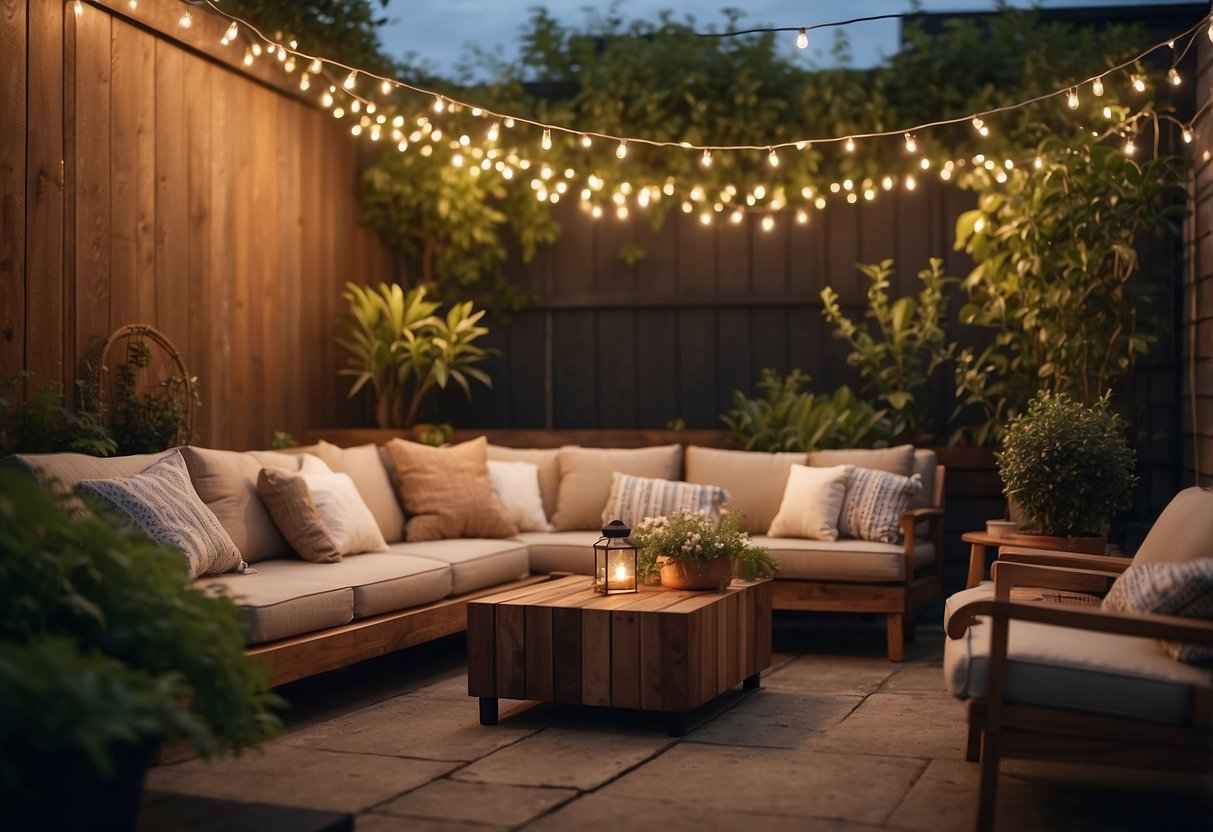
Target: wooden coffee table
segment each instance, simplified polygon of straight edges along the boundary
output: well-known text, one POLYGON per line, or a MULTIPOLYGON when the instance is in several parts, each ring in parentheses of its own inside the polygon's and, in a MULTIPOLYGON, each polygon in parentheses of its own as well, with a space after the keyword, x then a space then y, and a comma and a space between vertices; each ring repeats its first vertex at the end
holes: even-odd
POLYGON ((469 696, 480 697, 480 723, 490 725, 497 723, 499 698, 531 700, 664 712, 668 715, 671 736, 685 734, 687 714, 737 684, 758 688, 760 672, 770 665, 772 585, 768 579, 752 582, 734 581, 725 592, 684 592, 644 586, 639 593, 605 596, 592 591, 590 576, 571 576, 470 601, 467 607, 468 631, 469 696))

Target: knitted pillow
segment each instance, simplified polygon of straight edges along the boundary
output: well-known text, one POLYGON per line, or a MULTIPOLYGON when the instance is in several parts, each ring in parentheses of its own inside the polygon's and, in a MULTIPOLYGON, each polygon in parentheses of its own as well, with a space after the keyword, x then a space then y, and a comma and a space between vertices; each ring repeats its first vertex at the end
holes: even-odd
POLYGON ((632 527, 649 517, 667 516, 679 513, 704 514, 714 520, 719 517, 722 506, 730 500, 728 490, 712 485, 702 485, 656 478, 640 477, 613 471, 610 491, 602 516, 603 526, 617 518, 632 527))
POLYGON ((204 503, 193 487, 184 458, 178 450, 132 476, 107 479, 83 480, 77 485, 78 492, 107 504, 132 521, 154 542, 179 549, 185 554, 191 578, 233 571, 244 572, 248 567, 236 546, 215 515, 204 503))
POLYGON ((900 538, 900 515, 907 509, 910 499, 922 489, 921 479, 917 474, 908 477, 868 468, 852 467, 847 483, 846 494, 839 517, 839 532, 845 537, 885 543, 896 543, 900 538))
MULTIPOLYGON (((1204 619, 1213 619, 1213 556, 1178 563, 1150 563, 1130 566, 1116 579, 1102 603, 1102 608, 1108 610, 1181 616, 1204 619)), ((1213 661, 1213 647, 1177 642, 1162 641, 1162 645, 1168 654, 1182 662, 1197 663, 1213 661)))

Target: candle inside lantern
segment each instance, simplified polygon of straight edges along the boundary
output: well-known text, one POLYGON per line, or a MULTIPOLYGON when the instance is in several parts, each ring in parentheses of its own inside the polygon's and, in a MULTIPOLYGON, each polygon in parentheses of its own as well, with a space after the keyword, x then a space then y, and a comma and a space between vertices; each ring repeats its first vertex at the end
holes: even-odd
POLYGON ((629 568, 627 563, 617 561, 611 575, 610 585, 612 589, 619 591, 635 591, 636 587, 636 582, 633 570, 629 568))

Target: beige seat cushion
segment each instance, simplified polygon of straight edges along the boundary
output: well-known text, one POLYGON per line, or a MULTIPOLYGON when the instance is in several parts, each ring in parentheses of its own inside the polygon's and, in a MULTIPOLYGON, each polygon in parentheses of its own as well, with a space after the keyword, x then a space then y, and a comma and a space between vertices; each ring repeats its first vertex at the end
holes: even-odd
POLYGON ((353 588, 353 616, 357 619, 431 603, 447 596, 451 592, 452 570, 448 564, 429 558, 422 558, 390 551, 366 553, 348 556, 335 566, 335 575, 353 588))
POLYGON ((246 561, 252 563, 270 558, 292 555, 292 549, 276 527, 268 511, 256 493, 257 476, 263 467, 279 468, 293 473, 299 470, 298 456, 271 452, 238 452, 187 446, 182 451, 198 494, 219 519, 246 561))
MULTIPOLYGON (((827 541, 763 536, 755 536, 752 542, 767 549, 781 563, 776 579, 797 579, 875 583, 904 582, 904 549, 903 545, 856 540, 827 541)), ((934 560, 934 545, 929 540, 916 543, 914 550, 915 569, 927 568, 934 560)))
POLYGON ((247 610, 249 617, 248 641, 257 644, 345 624, 352 620, 354 591, 340 573, 340 564, 311 563, 292 557, 288 559, 267 560, 257 564, 257 573, 231 574, 199 579, 194 584, 201 588, 223 586, 236 603, 247 610))
POLYGON ((485 437, 478 438, 452 446, 437 448, 400 439, 390 439, 385 448, 393 469, 396 488, 408 518, 406 526, 406 541, 413 542, 460 538, 504 538, 517 534, 517 529, 494 494, 487 466, 485 437))
POLYGON ((1134 557, 1134 565, 1156 563, 1180 563, 1213 556, 1213 489, 1190 487, 1180 492, 1173 498, 1153 525, 1134 557))
POLYGON ((427 559, 449 565, 451 572, 451 593, 456 595, 523 578, 530 573, 527 547, 517 539, 449 539, 445 540, 395 544, 390 547, 390 553, 427 559))
POLYGON ((805 464, 807 455, 803 453, 772 453, 708 448, 691 445, 686 448, 686 482, 715 485, 725 488, 730 494, 729 511, 742 515, 744 528, 752 533, 766 533, 779 510, 792 464, 805 464))
POLYGON ((567 446, 560 449, 559 458, 561 475, 556 510, 551 520, 556 531, 602 529, 602 511, 607 503, 613 472, 671 480, 678 480, 681 467, 681 446, 676 444, 635 449, 604 449, 567 446))
POLYGON ((538 466, 539 486, 546 518, 550 520, 556 511, 560 480, 559 449, 534 449, 512 448, 490 444, 487 447, 487 459, 508 462, 529 462, 538 466))
MULTIPOLYGON (((1166 655, 1159 641, 1013 620, 1009 627, 1006 701, 1170 724, 1187 723, 1192 709, 1192 686, 1213 683, 1213 671, 1181 663, 1166 655)), ((978 622, 959 640, 946 639, 944 658, 945 681, 950 692, 958 698, 985 698, 987 687, 990 624, 978 622)))
POLYGON ((70 493, 82 479, 109 479, 136 475, 175 450, 168 450, 161 453, 133 455, 104 458, 74 453, 16 454, 0 460, 0 464, 16 469, 61 493, 70 493))
POLYGON ((518 537, 526 546, 529 552, 531 572, 539 574, 554 572, 571 572, 579 574, 592 575, 594 562, 593 544, 601 537, 601 531, 522 532, 518 537))

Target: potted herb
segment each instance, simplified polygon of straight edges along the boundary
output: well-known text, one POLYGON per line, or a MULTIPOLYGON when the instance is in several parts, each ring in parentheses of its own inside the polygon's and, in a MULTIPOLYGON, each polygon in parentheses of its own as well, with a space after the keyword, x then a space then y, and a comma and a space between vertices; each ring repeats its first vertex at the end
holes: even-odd
POLYGON ((1090 407, 1064 394, 1040 396, 1030 402, 1026 412, 1010 422, 1003 439, 1003 450, 995 454, 1007 498, 1017 506, 1025 521, 1025 531, 1058 538, 1047 545, 1103 552, 1113 513, 1130 506, 1135 456, 1125 440, 1122 419, 1110 408, 1106 394, 1090 407))
POLYGON ((764 548, 753 545, 748 534, 742 530, 739 515, 724 513, 717 521, 703 514, 682 513, 667 517, 647 518, 634 529, 631 538, 639 550, 637 568, 642 579, 659 573, 662 585, 674 589, 724 589, 735 573, 749 581, 778 572, 778 563, 764 548))
POLYGON ((192 588, 181 552, 151 543, 132 530, 115 527, 95 516, 77 516, 64 501, 16 472, 0 470, 0 710, 0 828, 133 828, 143 773, 162 743, 186 740, 203 756, 251 747, 276 733, 280 723, 272 711, 281 702, 268 686, 268 670, 245 657, 243 617, 231 600, 192 588))

